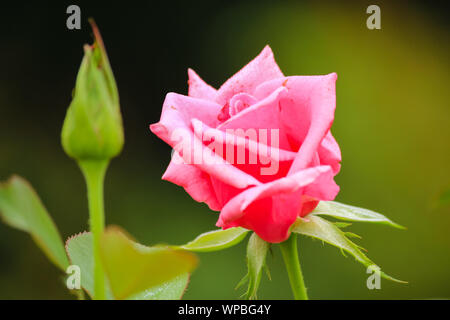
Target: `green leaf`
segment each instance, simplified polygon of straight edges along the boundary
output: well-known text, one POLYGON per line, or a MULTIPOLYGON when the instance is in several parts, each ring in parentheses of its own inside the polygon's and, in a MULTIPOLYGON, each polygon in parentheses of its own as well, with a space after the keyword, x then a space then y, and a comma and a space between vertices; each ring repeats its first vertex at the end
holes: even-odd
MULTIPOLYGON (((305 219, 299 218, 293 226, 292 231, 293 232, 309 236, 321 240, 338 248, 350 254, 359 262, 367 267, 372 266, 377 266, 369 258, 362 253, 359 246, 355 244, 346 237, 344 232, 339 229, 335 224, 317 216, 311 214, 305 219)), ((389 280, 402 283, 406 283, 406 282, 393 278, 382 272, 381 271, 381 276, 389 280)))
MULTIPOLYGON (((66 243, 66 249, 72 264, 79 266, 81 271, 81 285, 91 297, 94 287, 93 270, 94 264, 93 259, 92 240, 92 234, 86 232, 74 236, 68 239, 66 243)), ((152 286, 138 292, 129 295, 125 299, 136 300, 177 300, 181 298, 189 282, 189 273, 185 272, 168 281, 166 281, 158 285, 152 286)), ((106 293, 107 299, 113 299, 114 297, 109 284, 109 279, 106 279, 106 293)), ((131 271, 127 271, 125 275, 133 279, 136 279, 136 275, 131 274, 131 271)), ((132 242, 133 246, 141 248, 145 247, 136 243, 132 242)), ((127 241, 132 241, 127 239, 127 241)))
POLYGON ((161 285, 177 277, 186 273, 190 273, 196 266, 198 262, 196 256, 188 252, 181 250, 175 250, 166 246, 150 247, 144 246, 132 241, 119 229, 109 227, 103 235, 101 245, 101 252, 104 268, 107 275, 112 292, 116 299, 125 299, 146 289, 161 285))
POLYGON ((257 299, 257 293, 266 259, 267 253, 271 244, 263 240, 255 233, 253 233, 250 238, 248 243, 247 250, 247 258, 248 272, 246 276, 241 280, 237 286, 237 288, 239 287, 248 281, 248 289, 245 295, 247 299, 257 299))
POLYGON ((165 282, 162 284, 143 291, 128 297, 129 300, 180 300, 182 297, 186 289, 189 282, 190 275, 189 273, 185 273, 179 276, 178 276, 172 280, 165 282))
POLYGON ((29 233, 38 246, 39 246, 50 260, 54 264, 65 272, 68 265, 68 260, 64 248, 62 239, 53 221, 36 193, 28 182, 24 179, 18 176, 12 176, 7 182, 0 184, 0 218, 7 224, 12 227, 23 231, 29 233))
POLYGON ((222 250, 228 248, 237 244, 241 242, 249 231, 243 228, 236 227, 238 228, 232 228, 225 230, 217 230, 208 232, 201 234, 192 241, 186 244, 174 248, 178 248, 190 251, 199 252, 208 252, 222 250))
POLYGON ((312 214, 317 215, 324 215, 347 221, 368 222, 374 223, 385 224, 397 228, 402 229, 406 229, 406 228, 392 221, 383 215, 379 213, 370 210, 348 205, 333 201, 320 201, 318 205, 312 214))
MULTIPOLYGON (((88 293, 91 298, 93 297, 94 287, 94 274, 93 245, 93 238, 91 233, 87 232, 82 233, 78 234, 71 237, 66 241, 66 251, 69 257, 71 265, 76 265, 80 268, 81 276, 81 285, 84 290, 88 293)), ((106 291, 107 299, 113 299, 113 297, 109 286, 107 286, 106 291)))

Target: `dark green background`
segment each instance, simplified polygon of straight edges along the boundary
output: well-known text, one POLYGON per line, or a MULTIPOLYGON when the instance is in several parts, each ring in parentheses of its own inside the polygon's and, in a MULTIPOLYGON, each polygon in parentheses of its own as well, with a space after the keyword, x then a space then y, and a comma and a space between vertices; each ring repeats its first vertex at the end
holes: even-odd
MULTIPOLYGON (((33 184, 59 227, 64 238, 87 228, 87 207, 84 182, 78 168, 62 151, 59 135, 83 52, 82 45, 91 40, 87 17, 94 17, 103 35, 120 91, 127 144, 121 156, 113 161, 106 179, 106 223, 120 225, 144 244, 187 242, 201 232, 213 229, 218 215, 190 198, 181 188, 159 179, 170 159, 170 148, 149 132, 148 125, 158 120, 165 94, 170 91, 187 93, 187 68, 192 67, 208 82, 217 87, 256 55, 269 43, 285 75, 304 75, 337 72, 337 109, 333 132, 342 149, 343 159, 341 172, 336 179, 341 188, 337 201, 377 210, 409 228, 405 232, 382 226, 354 224, 350 229, 364 237, 359 243, 369 250, 369 256, 391 275, 410 282, 407 286, 382 280, 382 290, 367 290, 365 269, 350 257, 345 258, 334 248, 301 236, 299 246, 306 283, 312 299, 450 298, 450 206, 439 202, 440 194, 450 187, 449 41, 449 27, 444 2, 257 2, 186 2, 159 4, 141 1, 83 3, 37 1, 15 6, 2 4, 0 19, 0 178, 4 180, 14 173, 20 174, 33 184), (66 7, 72 3, 81 5, 83 24, 81 32, 66 30, 66 7), (367 5, 374 3, 381 6, 382 29, 370 31, 365 26, 367 5)), ((72 298, 64 288, 59 271, 49 263, 27 235, 0 224, 0 299, 72 298)), ((185 297, 193 299, 235 299, 244 291, 233 288, 245 273, 245 242, 221 253, 200 254, 201 265, 195 272, 185 297)), ((273 281, 262 280, 260 298, 277 299, 292 298, 279 250, 275 245, 268 259, 273 281)))

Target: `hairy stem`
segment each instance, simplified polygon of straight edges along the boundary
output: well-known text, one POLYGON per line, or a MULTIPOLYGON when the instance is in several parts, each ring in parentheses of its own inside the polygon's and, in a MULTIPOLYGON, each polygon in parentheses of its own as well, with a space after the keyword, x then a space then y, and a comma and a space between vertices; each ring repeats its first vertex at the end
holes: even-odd
POLYGON ((298 255, 297 244, 297 235, 293 232, 290 237, 290 238, 280 244, 281 250, 288 274, 292 291, 296 300, 307 300, 308 298, 301 269, 298 255))

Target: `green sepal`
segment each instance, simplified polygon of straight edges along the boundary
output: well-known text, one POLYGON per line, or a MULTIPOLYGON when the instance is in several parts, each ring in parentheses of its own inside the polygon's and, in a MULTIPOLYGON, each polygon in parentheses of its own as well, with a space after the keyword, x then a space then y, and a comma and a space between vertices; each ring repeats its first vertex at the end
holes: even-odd
MULTIPOLYGON (((347 238, 346 233, 341 230, 333 223, 313 214, 310 214, 304 218, 298 218, 292 227, 292 232, 312 237, 323 241, 340 249, 342 253, 346 252, 353 256, 357 261, 368 267, 373 266, 378 267, 375 263, 370 260, 365 254, 361 252, 361 248, 347 238)), ((382 272, 379 274, 385 279, 401 283, 406 283, 408 282, 396 279, 382 272)))
POLYGON ((230 228, 226 230, 221 230, 221 229, 208 232, 201 234, 194 239, 186 244, 172 247, 177 248, 195 252, 208 252, 222 250, 236 245, 242 241, 245 237, 249 231, 249 230, 242 228, 237 227, 235 228, 230 228))
POLYGON ((250 300, 257 299, 257 293, 261 279, 264 267, 268 273, 268 270, 266 264, 266 257, 270 247, 270 243, 263 240, 254 232, 250 237, 247 247, 247 261, 248 271, 244 278, 240 281, 236 287, 236 289, 248 282, 248 287, 247 291, 244 295, 246 299, 250 300))
POLYGON ((368 222, 373 223, 384 224, 395 228, 402 229, 406 229, 406 228, 392 221, 383 215, 374 211, 354 206, 344 204, 334 201, 320 201, 316 208, 310 214, 319 215, 331 216, 331 217, 346 221, 363 222, 368 222))

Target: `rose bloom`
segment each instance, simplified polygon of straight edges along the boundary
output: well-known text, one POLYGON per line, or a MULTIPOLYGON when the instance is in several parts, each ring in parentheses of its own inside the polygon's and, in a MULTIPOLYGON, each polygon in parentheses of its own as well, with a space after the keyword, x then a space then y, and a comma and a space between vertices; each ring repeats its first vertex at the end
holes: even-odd
POLYGON ((338 76, 334 73, 321 76, 284 76, 275 61, 270 47, 266 46, 258 56, 228 80, 217 90, 207 84, 192 70, 188 69, 189 83, 188 96, 169 92, 165 99, 160 121, 150 126, 151 131, 175 149, 172 160, 162 178, 183 187, 196 201, 204 202, 213 210, 221 212, 216 226, 226 229, 232 227, 243 227, 254 231, 265 241, 276 243, 286 240, 290 234, 290 228, 298 217, 303 217, 312 211, 320 200, 333 200, 340 189, 333 177, 339 172, 341 157, 339 146, 330 132, 335 110, 335 82, 338 76), (244 162, 241 156, 244 149, 244 162))

